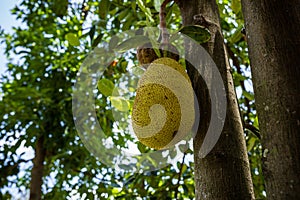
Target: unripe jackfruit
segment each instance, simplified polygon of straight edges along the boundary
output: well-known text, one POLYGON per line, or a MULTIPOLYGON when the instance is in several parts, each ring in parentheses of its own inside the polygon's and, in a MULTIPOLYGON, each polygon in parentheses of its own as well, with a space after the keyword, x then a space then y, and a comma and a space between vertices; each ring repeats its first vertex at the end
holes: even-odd
POLYGON ((192 86, 188 76, 182 66, 176 61, 170 58, 160 58, 151 63, 149 67, 139 82, 133 107, 132 119, 134 131, 140 142, 149 147, 156 149, 162 149, 170 147, 178 142, 191 130, 194 120, 194 99, 192 86))

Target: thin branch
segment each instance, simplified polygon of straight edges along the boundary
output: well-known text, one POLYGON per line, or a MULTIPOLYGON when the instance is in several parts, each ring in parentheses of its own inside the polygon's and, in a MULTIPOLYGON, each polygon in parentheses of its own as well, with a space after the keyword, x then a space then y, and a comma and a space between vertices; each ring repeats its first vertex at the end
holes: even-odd
POLYGON ((172 1, 173 0, 166 0, 161 4, 160 11, 160 28, 162 36, 162 42, 161 42, 164 46, 164 44, 168 44, 169 42, 169 34, 166 28, 167 27, 166 20, 166 7, 168 3, 172 1))
POLYGON ((261 139, 260 132, 257 128, 252 125, 248 123, 244 123, 244 127, 252 132, 252 133, 258 137, 258 139, 261 139))
POLYGON ((87 4, 86 0, 83 0, 81 9, 81 13, 82 21, 84 22, 86 20, 89 10, 87 8, 87 4))
POLYGON ((180 185, 180 183, 182 172, 183 167, 185 159, 186 154, 185 152, 181 163, 180 170, 178 174, 178 180, 176 186, 175 195, 175 199, 178 199, 178 189, 180 185))

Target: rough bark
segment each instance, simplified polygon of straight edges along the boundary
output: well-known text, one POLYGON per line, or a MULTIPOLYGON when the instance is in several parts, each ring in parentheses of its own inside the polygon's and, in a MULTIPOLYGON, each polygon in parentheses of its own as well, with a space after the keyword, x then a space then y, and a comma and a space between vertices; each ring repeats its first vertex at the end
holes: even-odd
MULTIPOLYGON (((184 25, 190 25, 198 22, 194 20, 194 16, 201 14, 210 24, 208 27, 211 33, 211 40, 203 46, 211 56, 216 64, 221 75, 225 86, 227 97, 227 109, 225 123, 221 136, 212 151, 204 158, 199 158, 198 153, 210 121, 210 97, 207 90, 204 82, 197 72, 192 67, 188 67, 188 72, 193 83, 193 86, 198 98, 201 115, 200 127, 194 141, 195 169, 195 189, 196 199, 228 200, 243 199, 254 199, 254 195, 248 159, 239 110, 227 56, 225 51, 223 38, 220 27, 218 8, 216 2, 211 0, 178 1, 179 8, 180 7, 184 25)), ((200 55, 193 55, 193 48, 190 43, 185 45, 188 50, 187 54, 187 58, 196 57, 200 55)))
POLYGON ((300 123, 299 119, 300 107, 300 34, 300 4, 298 0, 284 1, 264 1, 243 0, 242 3, 245 21, 247 38, 249 46, 249 54, 251 63, 256 105, 262 138, 262 145, 264 150, 263 165, 263 170, 266 186, 267 195, 268 199, 300 199, 300 123))
POLYGON ((31 176, 30 195, 30 200, 40 200, 42 196, 42 183, 43 171, 44 167, 43 163, 45 159, 46 149, 45 151, 44 144, 44 137, 42 136, 37 139, 36 144, 35 152, 35 156, 33 160, 33 167, 31 171, 31 176))

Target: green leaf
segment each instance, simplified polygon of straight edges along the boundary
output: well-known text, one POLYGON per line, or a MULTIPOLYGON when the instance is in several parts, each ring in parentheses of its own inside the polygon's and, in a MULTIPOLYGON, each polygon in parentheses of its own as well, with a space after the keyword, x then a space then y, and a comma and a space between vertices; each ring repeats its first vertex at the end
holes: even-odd
POLYGON ((167 24, 171 24, 174 19, 173 15, 172 17, 173 11, 174 6, 173 8, 173 6, 169 8, 166 15, 166 22, 167 24))
POLYGON ((149 38, 145 36, 141 35, 138 35, 134 37, 128 39, 116 46, 114 50, 118 52, 125 52, 131 49, 145 44, 149 42, 150 42, 149 38))
POLYGON ((132 21, 134 21, 134 14, 131 12, 129 12, 124 21, 122 29, 124 31, 129 30, 132 25, 132 21))
POLYGON ((132 1, 131 2, 131 7, 133 12, 136 13, 136 1, 134 0, 132 1))
POLYGON ((257 128, 258 127, 259 127, 258 117, 256 116, 253 123, 253 126, 257 128))
POLYGON ((237 86, 241 84, 240 82, 248 79, 247 78, 247 77, 244 76, 236 72, 233 72, 233 75, 234 85, 237 86))
POLYGON ((80 44, 80 42, 76 34, 72 33, 67 33, 69 34, 66 34, 65 38, 69 43, 70 45, 75 46, 79 46, 80 44))
POLYGON ((145 145, 138 141, 137 143, 137 147, 141 153, 146 153, 147 151, 147 147, 145 145))
POLYGON ((251 151, 255 144, 256 140, 256 138, 255 137, 251 137, 249 141, 248 140, 247 151, 251 151))
POLYGON ((147 18, 150 22, 154 22, 154 19, 152 17, 151 10, 145 6, 142 0, 137 0, 138 5, 142 11, 143 11, 147 18))
POLYGON ((107 18, 107 14, 109 10, 110 5, 110 1, 108 0, 101 0, 99 3, 99 12, 98 10, 99 16, 100 18, 106 20, 107 18))
POLYGON ((189 192, 188 187, 186 185, 182 184, 181 186, 182 186, 184 193, 185 194, 187 195, 189 192))
POLYGON ((201 44, 201 43, 205 43, 205 42, 209 41, 210 37, 210 32, 205 28, 201 26, 197 25, 192 25, 190 26, 185 26, 180 29, 179 32, 186 35, 190 37, 196 41, 201 44))
POLYGON ((250 93, 246 91, 243 91, 243 95, 249 100, 252 101, 250 100, 254 100, 254 94, 250 93))
POLYGON ((93 48, 97 46, 100 42, 102 40, 103 34, 99 34, 96 38, 97 39, 93 40, 92 46, 93 48))
POLYGON ((130 13, 130 9, 125 9, 119 13, 118 17, 119 21, 121 21, 130 13))
POLYGON ((112 93, 114 89, 114 84, 111 80, 105 79, 101 79, 98 83, 98 88, 101 93, 106 96, 108 96, 112 95, 112 93))
POLYGON ((241 11, 241 4, 240 0, 232 0, 231 7, 234 13, 237 14, 241 11))
POLYGON ((229 39, 232 44, 236 43, 236 42, 240 41, 243 36, 241 32, 241 31, 243 27, 244 26, 239 26, 235 32, 230 38, 231 39, 229 39))
POLYGON ((122 112, 125 112, 129 110, 130 106, 130 104, 125 98, 116 96, 111 96, 110 99, 112 106, 116 108, 118 110, 122 112))

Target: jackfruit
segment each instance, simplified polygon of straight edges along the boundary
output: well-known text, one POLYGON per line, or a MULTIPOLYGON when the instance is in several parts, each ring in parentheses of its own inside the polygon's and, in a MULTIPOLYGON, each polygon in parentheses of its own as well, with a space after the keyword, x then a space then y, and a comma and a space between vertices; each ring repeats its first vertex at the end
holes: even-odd
POLYGON ((194 97, 190 79, 182 66, 176 61, 170 58, 165 57, 157 59, 151 63, 149 67, 139 81, 135 99, 133 106, 132 117, 132 123, 135 134, 141 143, 149 147, 156 149, 165 149, 179 142, 191 129, 194 122, 195 113, 194 110, 194 97))

